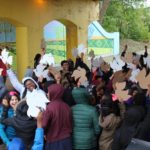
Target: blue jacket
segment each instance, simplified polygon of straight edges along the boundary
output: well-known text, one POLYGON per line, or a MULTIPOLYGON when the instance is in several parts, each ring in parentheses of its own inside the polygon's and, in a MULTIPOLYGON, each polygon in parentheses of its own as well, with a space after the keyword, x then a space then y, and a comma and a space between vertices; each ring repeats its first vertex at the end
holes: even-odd
POLYGON ((13 139, 10 143, 7 150, 25 150, 25 145, 21 138, 13 138, 13 139))
MULTIPOLYGON (((37 128, 36 131, 34 141, 34 143, 31 150, 43 150, 44 140, 44 132, 43 128, 37 128)), ((21 138, 14 138, 10 144, 9 145, 8 150, 25 150, 25 145, 21 138)))
MULTIPOLYGON (((10 141, 11 140, 15 137, 16 133, 14 128, 11 126, 5 126, 5 125, 0 123, 0 138, 2 139, 3 143, 7 145, 7 147, 10 141)), ((11 108, 9 108, 8 111, 8 118, 12 118, 14 115, 14 110, 11 108)), ((0 106, 0 117, 1 119, 3 112, 3 108, 4 110, 3 106, 0 106)))
POLYGON ((34 141, 34 143, 31 150, 43 150, 44 140, 44 132, 43 128, 37 128, 36 131, 34 141))

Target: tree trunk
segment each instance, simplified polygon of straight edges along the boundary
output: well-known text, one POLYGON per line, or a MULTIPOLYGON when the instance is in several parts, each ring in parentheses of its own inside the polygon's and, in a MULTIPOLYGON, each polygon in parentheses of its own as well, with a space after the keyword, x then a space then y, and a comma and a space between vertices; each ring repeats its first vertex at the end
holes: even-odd
POLYGON ((111 1, 112 0, 103 0, 100 5, 99 17, 99 21, 101 25, 102 23, 104 18, 105 12, 106 14, 107 8, 108 8, 111 1))

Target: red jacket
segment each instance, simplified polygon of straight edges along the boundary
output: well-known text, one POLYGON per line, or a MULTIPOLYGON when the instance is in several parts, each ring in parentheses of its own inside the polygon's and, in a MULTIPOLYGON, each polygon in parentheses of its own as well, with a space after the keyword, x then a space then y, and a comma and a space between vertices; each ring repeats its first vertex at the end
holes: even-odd
POLYGON ((4 76, 8 75, 7 74, 7 70, 6 72, 7 69, 6 66, 0 58, 0 68, 4 69, 3 70, 1 75, 4 76))
POLYGON ((57 84, 53 84, 55 85, 51 85, 48 90, 51 101, 48 105, 46 110, 43 114, 43 119, 42 123, 45 130, 46 136, 46 141, 50 143, 51 142, 53 142, 61 140, 71 136, 72 128, 72 119, 71 110, 69 106, 65 103, 63 102, 61 98, 63 94, 64 90, 64 89, 61 85, 57 84))

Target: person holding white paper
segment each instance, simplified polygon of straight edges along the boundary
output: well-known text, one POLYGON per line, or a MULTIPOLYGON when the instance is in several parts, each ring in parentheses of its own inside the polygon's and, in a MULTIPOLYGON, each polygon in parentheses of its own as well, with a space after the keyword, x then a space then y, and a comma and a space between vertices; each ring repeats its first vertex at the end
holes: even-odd
POLYGON ((12 70, 13 69, 11 69, 9 64, 6 64, 7 69, 7 73, 11 83, 16 90, 20 93, 21 97, 21 98, 25 98, 27 94, 31 93, 34 89, 38 90, 40 92, 44 93, 44 91, 42 91, 39 87, 38 83, 31 77, 27 77, 23 78, 22 83, 20 83, 16 75, 12 70))

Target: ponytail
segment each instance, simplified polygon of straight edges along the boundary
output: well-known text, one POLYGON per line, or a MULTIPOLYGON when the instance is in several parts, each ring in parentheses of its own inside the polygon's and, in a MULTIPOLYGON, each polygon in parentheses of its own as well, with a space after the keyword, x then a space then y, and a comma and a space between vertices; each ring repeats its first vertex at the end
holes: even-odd
POLYGON ((26 87, 22 95, 22 99, 24 99, 26 96, 27 92, 27 88, 26 87))

